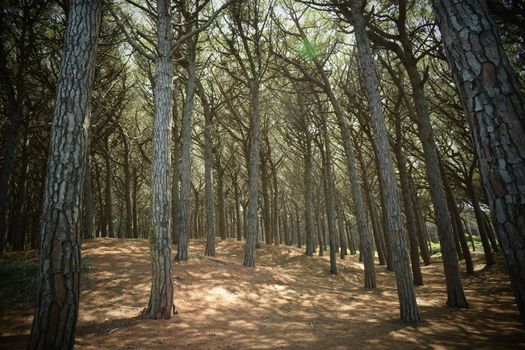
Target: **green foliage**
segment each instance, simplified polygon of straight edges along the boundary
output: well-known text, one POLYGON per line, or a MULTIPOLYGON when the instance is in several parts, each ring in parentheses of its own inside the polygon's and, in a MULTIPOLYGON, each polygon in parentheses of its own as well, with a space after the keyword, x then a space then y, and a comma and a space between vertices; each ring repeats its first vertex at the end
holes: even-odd
POLYGON ((311 60, 315 58, 319 53, 319 45, 313 41, 312 41, 307 38, 306 38, 304 39, 303 39, 299 49, 299 56, 303 59, 307 60, 311 60))
POLYGON ((35 260, 27 260, 15 259, 15 260, 0 261, 0 281, 2 281, 2 287, 0 287, 0 309, 3 309, 15 303, 29 301, 33 300, 36 294, 36 279, 38 267, 38 262, 35 260))

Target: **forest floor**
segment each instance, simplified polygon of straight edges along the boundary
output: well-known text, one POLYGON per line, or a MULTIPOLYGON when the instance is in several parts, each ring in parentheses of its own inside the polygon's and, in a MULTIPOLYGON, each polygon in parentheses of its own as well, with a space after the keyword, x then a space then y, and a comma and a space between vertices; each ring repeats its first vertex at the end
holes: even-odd
MULTIPOLYGON (((150 320, 137 317, 148 302, 150 283, 150 266, 148 242, 144 240, 97 239, 83 243, 83 257, 87 268, 81 279, 80 308, 75 349, 362 349, 441 349, 462 348, 485 349, 525 349, 525 328, 520 322, 500 255, 495 266, 485 268, 481 255, 475 255, 476 274, 464 278, 466 294, 471 308, 464 310, 445 308, 446 294, 442 266, 439 258, 434 258, 431 265, 423 267, 424 286, 417 287, 417 298, 423 321, 415 326, 400 322, 394 275, 382 266, 377 267, 378 289, 370 290, 362 288, 363 270, 355 255, 338 261, 339 276, 328 275, 328 257, 305 257, 302 249, 286 247, 270 247, 262 243, 257 252, 257 268, 243 267, 243 244, 232 240, 218 241, 216 258, 202 257, 203 241, 191 241, 189 262, 174 262, 175 301, 178 313, 171 320, 150 320)), ((24 348, 28 340, 33 311, 31 302, 22 302, 0 311, 0 349, 24 348)))

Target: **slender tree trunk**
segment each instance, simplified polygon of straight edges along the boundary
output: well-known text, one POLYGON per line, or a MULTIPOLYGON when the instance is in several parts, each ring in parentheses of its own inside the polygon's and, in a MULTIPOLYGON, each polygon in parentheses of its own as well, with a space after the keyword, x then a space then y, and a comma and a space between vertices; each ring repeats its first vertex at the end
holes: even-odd
POLYGON ((174 98, 174 107, 173 116, 174 120, 173 125, 173 133, 174 151, 172 157, 173 169, 172 186, 171 190, 172 198, 172 210, 171 215, 172 221, 171 234, 173 243, 178 244, 179 240, 180 224, 181 220, 180 195, 180 190, 179 186, 180 180, 180 170, 181 164, 180 160, 181 146, 177 118, 178 115, 177 110, 177 102, 174 98))
POLYGON ((304 157, 305 166, 304 167, 304 181, 305 207, 306 212, 305 213, 306 221, 305 225, 306 235, 306 256, 312 256, 315 252, 314 229, 314 222, 312 209, 313 203, 313 195, 312 172, 313 165, 312 160, 311 137, 309 132, 307 131, 306 143, 306 147, 304 157))
POLYGON ((188 260, 189 234, 191 223, 190 214, 191 202, 190 204, 191 190, 191 163, 192 125, 194 98, 197 80, 196 71, 196 38, 192 38, 188 40, 189 51, 188 56, 188 77, 186 85, 186 92, 184 106, 182 133, 181 172, 181 182, 180 205, 181 217, 179 231, 178 249, 175 259, 181 261, 188 260))
POLYGON ((461 220, 456 202, 446 175, 443 182, 447 196, 447 200, 452 218, 455 226, 455 231, 457 231, 458 238, 462 255, 465 260, 467 274, 473 274, 474 272, 473 264, 472 259, 461 220))
POLYGON ((495 259, 491 248, 490 243, 486 229, 484 223, 481 209, 479 203, 477 195, 471 183, 467 183, 467 192, 471 199, 472 204, 474 211, 479 233, 483 248, 485 256, 486 264, 491 265, 495 264, 495 259))
POLYGON ((213 152, 212 129, 213 127, 212 112, 204 90, 200 82, 198 91, 204 110, 205 123, 204 134, 205 144, 204 148, 205 168, 205 209, 206 213, 205 217, 206 235, 206 239, 205 256, 215 256, 215 226, 213 180, 213 176, 212 172, 213 168, 213 152))
POLYGON ((124 149, 124 157, 123 161, 124 167, 123 166, 124 174, 124 181, 125 213, 125 237, 131 237, 133 229, 132 226, 133 221, 132 218, 131 188, 130 158, 129 142, 129 138, 127 134, 123 128, 120 129, 122 134, 124 149))
POLYGON ((467 308, 468 304, 465 298, 458 260, 454 242, 453 226, 448 208, 442 177, 439 160, 439 156, 435 142, 431 125, 427 101, 424 90, 424 85, 417 67, 415 59, 411 59, 408 55, 406 67, 411 84, 415 108, 418 118, 418 132, 423 148, 423 154, 425 161, 425 168, 436 219, 436 224, 441 247, 442 258, 446 280, 447 292, 447 306, 452 307, 467 308))
MULTIPOLYGON (((366 197, 366 203, 368 206, 373 233, 376 247, 378 254, 379 261, 379 265, 386 265, 386 260, 385 243, 383 238, 384 236, 381 230, 381 227, 375 206, 372 198, 370 185, 368 179, 368 175, 366 170, 366 166, 363 158, 362 153, 358 148, 357 154, 357 158, 360 164, 362 174, 363 188, 364 193, 366 197)), ((355 253, 355 247, 354 249, 354 255, 355 253)))
POLYGON ((430 265, 430 255, 429 248, 427 244, 427 235, 425 235, 426 229, 426 224, 421 212, 421 210, 414 183, 412 177, 410 173, 408 173, 409 179, 410 191, 412 199, 413 207, 414 212, 417 225, 417 232, 416 230, 418 240, 419 250, 425 266, 430 265))
POLYGON ((171 255, 171 233, 170 226, 171 204, 171 181, 172 177, 171 160, 171 150, 173 113, 172 106, 173 100, 172 79, 173 75, 172 52, 172 39, 171 0, 157 0, 157 43, 155 101, 155 116, 152 142, 153 146, 152 165, 152 219, 153 233, 149 236, 152 261, 152 279, 150 296, 148 306, 142 313, 149 318, 171 318, 176 309, 173 301, 173 289, 171 255))
POLYGON ((330 273, 337 275, 337 264, 336 260, 337 248, 336 238, 335 215, 335 205, 332 181, 332 166, 331 149, 326 122, 324 119, 323 124, 324 147, 323 161, 323 179, 327 218, 328 224, 328 232, 330 248, 330 273))
POLYGON ((133 169, 132 186, 132 205, 133 227, 133 238, 138 238, 139 234, 138 227, 138 210, 137 206, 138 194, 138 180, 137 176, 136 171, 137 170, 133 169))
POLYGON ((352 15, 359 58, 359 63, 369 103, 371 122, 374 131, 379 163, 379 175, 383 190, 385 194, 386 216, 392 250, 394 269, 396 277, 400 307, 400 316, 403 321, 416 322, 420 320, 407 254, 406 244, 403 236, 399 195, 391 158, 387 132, 379 92, 379 86, 372 54, 365 27, 365 20, 362 10, 362 0, 351 0, 352 15))
POLYGON ((115 237, 113 223, 113 216, 112 185, 112 175, 113 177, 111 162, 109 153, 109 149, 108 140, 106 140, 106 147, 104 157, 105 164, 106 168, 105 181, 105 214, 107 229, 107 237, 115 237))
POLYGON ((94 238, 94 210, 93 193, 92 184, 91 177, 92 179, 90 160, 90 149, 89 144, 87 147, 88 149, 86 153, 87 160, 86 161, 86 165, 83 194, 84 192, 83 209, 83 219, 82 223, 83 227, 83 238, 94 238))
POLYGON ((237 241, 241 241, 243 236, 242 222, 242 218, 240 212, 240 202, 239 185, 237 181, 237 177, 236 177, 232 179, 233 181, 234 190, 235 210, 236 222, 236 226, 237 234, 236 232, 237 241))
POLYGON ((411 263, 414 285, 423 285, 423 281, 419 258, 418 244, 416 230, 416 224, 410 192, 406 160, 403 153, 402 140, 402 131, 401 118, 399 115, 399 109, 395 113, 396 136, 395 153, 398 167, 401 186, 401 190, 408 234, 411 263))
POLYGON ((81 207, 90 114, 90 105, 95 63, 97 37, 100 23, 101 1, 71 1, 64 39, 64 52, 61 60, 56 102, 52 124, 43 210, 41 221, 41 237, 37 294, 35 312, 28 349, 71 349, 74 345, 74 336, 78 314, 80 278, 81 240, 81 207))
POLYGON ((268 162, 264 153, 261 157, 261 178, 263 201, 263 224, 266 244, 270 245, 272 243, 271 224, 270 209, 269 182, 268 166, 268 162))
POLYGON ((258 206, 258 182, 260 147, 260 127, 259 104, 259 90, 258 77, 255 77, 250 87, 251 105, 251 141, 249 167, 248 200, 247 226, 244 265, 250 267, 255 267, 255 250, 257 242, 258 206))

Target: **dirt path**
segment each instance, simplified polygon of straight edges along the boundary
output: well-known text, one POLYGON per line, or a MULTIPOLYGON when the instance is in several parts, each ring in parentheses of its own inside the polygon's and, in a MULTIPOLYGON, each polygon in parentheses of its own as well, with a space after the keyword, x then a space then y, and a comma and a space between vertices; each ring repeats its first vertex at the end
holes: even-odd
MULTIPOLYGON (((202 258, 204 243, 192 240, 190 262, 174 264, 175 300, 178 313, 172 320, 147 320, 135 318, 147 304, 150 285, 149 251, 147 241, 99 239, 84 243, 84 255, 90 271, 83 276, 80 314, 77 329, 76 349, 352 349, 436 349, 463 348, 486 349, 525 349, 525 328, 520 324, 507 279, 501 262, 486 271, 480 263, 477 274, 465 278, 465 288, 471 308, 467 310, 445 309, 445 288, 440 261, 435 259, 431 265, 423 268, 424 286, 417 288, 418 303, 424 321, 416 326, 398 322, 398 305, 393 273, 387 272, 384 267, 378 267, 378 289, 373 291, 362 289, 362 266, 354 256, 338 262, 340 275, 328 276, 328 257, 305 257, 299 249, 284 247, 269 247, 264 244, 257 251, 257 269, 242 267, 243 245, 230 240, 217 243, 217 258, 202 258)), ((31 305, 20 305, 0 314, 0 349, 23 348, 27 341, 32 315, 31 305)))

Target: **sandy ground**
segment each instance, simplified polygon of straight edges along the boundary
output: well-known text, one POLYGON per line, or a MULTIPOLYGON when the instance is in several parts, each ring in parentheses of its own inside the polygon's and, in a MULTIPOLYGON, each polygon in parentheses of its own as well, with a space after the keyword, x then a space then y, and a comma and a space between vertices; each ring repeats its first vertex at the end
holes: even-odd
MULTIPOLYGON (((423 268, 424 285, 416 289, 423 321, 417 325, 409 325, 398 321, 398 304, 393 273, 386 271, 385 267, 377 267, 379 289, 367 290, 362 287, 362 266, 354 256, 338 261, 339 276, 328 275, 328 257, 306 257, 300 249, 285 247, 269 247, 264 244, 257 251, 257 269, 242 267, 243 244, 231 240, 218 242, 216 258, 203 258, 204 241, 191 241, 189 262, 174 263, 175 299, 178 314, 169 320, 152 320, 136 318, 147 304, 150 285, 149 245, 143 240, 98 239, 84 243, 83 256, 88 262, 89 272, 83 275, 76 343, 76 349, 355 349, 449 349, 453 348, 492 349, 525 349, 525 328, 520 322, 500 257, 496 266, 485 269, 480 256, 476 256, 476 275, 465 277, 465 289, 471 308, 467 310, 448 309, 444 306, 446 297, 441 262, 436 257, 431 265, 423 268)), ((26 303, 0 313, 0 349, 24 348, 27 343, 32 317, 32 306, 26 303)))

